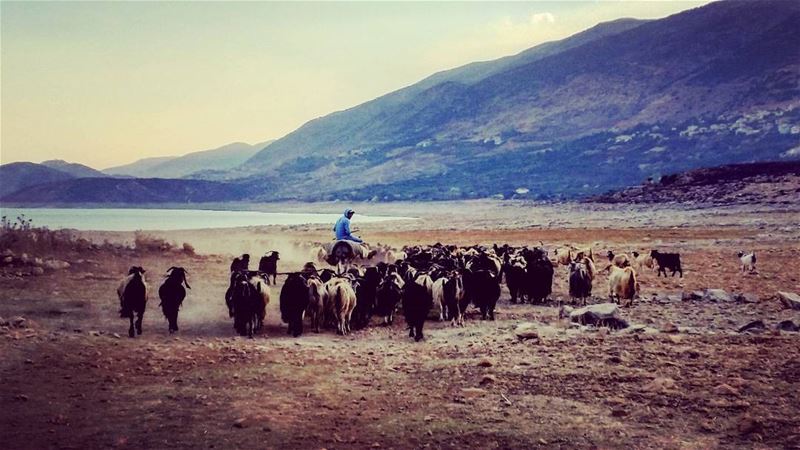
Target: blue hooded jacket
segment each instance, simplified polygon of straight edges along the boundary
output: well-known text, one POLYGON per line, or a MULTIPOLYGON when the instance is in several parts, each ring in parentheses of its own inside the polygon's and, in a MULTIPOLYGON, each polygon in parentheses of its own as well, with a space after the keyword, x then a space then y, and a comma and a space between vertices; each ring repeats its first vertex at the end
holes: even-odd
POLYGON ((338 219, 333 229, 335 233, 337 240, 348 240, 360 243, 364 242, 359 238, 352 235, 350 229, 350 220, 347 216, 353 209, 347 208, 344 212, 343 216, 338 219))

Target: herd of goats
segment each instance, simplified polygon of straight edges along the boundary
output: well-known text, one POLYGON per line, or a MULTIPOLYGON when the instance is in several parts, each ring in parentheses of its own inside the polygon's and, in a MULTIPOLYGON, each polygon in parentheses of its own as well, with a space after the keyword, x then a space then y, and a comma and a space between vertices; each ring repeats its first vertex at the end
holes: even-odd
MULTIPOLYGON (((436 244, 429 246, 408 246, 397 252, 370 252, 347 261, 331 261, 320 248, 319 261, 336 262, 336 270, 328 268, 318 269, 313 261, 306 263, 301 271, 288 273, 280 293, 280 317, 288 326, 288 333, 296 337, 302 334, 305 316, 317 333, 324 327, 335 327, 339 334, 346 335, 353 329, 366 327, 373 316, 381 317, 384 324, 392 324, 395 311, 402 310, 411 336, 418 341, 422 339, 424 322, 429 319, 448 320, 454 325, 463 326, 466 309, 472 304, 478 308, 483 319, 494 319, 494 310, 501 293, 501 283, 505 282, 512 302, 544 303, 551 296, 556 266, 562 265, 568 268, 569 293, 573 301, 583 304, 592 294, 593 282, 597 272, 592 249, 563 248, 553 251, 553 261, 544 247, 478 246, 464 247, 436 244)), ((279 253, 274 251, 262 256, 257 270, 249 270, 249 255, 235 258, 230 267, 230 283, 225 295, 225 302, 236 331, 242 336, 251 336, 262 327, 270 297, 269 285, 276 283, 279 253)), ((652 252, 615 255, 611 250, 606 255, 608 262, 603 271, 608 272, 608 297, 614 301, 630 307, 639 290, 636 269, 650 268, 665 276, 683 275, 679 253, 652 252)), ((143 267, 133 266, 118 288, 122 316, 130 320, 129 337, 142 333, 142 319, 148 296, 143 267)), ((178 312, 189 288, 185 269, 172 266, 159 290, 160 305, 169 325, 170 334, 178 330, 178 312)), ((755 270, 755 253, 739 254, 743 269, 755 270)))

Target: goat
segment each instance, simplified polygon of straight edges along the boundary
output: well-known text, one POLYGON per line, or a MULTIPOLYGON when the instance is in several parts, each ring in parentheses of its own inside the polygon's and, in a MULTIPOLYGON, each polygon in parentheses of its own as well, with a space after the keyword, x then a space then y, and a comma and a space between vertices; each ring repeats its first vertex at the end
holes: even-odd
POLYGON ((620 268, 613 265, 609 267, 610 272, 608 280, 609 294, 610 299, 615 302, 620 303, 624 300, 628 300, 627 305, 622 306, 631 306, 634 298, 639 288, 634 269, 630 267, 620 268))
POLYGON ((230 268, 230 272, 239 271, 249 271, 249 266, 250 254, 242 254, 241 257, 236 257, 232 262, 230 268))
POLYGON ((123 318, 129 318, 130 322, 129 333, 129 337, 134 337, 134 313, 136 313, 135 330, 140 336, 142 333, 142 321, 148 299, 148 287, 144 275, 146 271, 140 266, 132 266, 129 270, 128 274, 120 283, 117 290, 121 306, 120 315, 123 318))
POLYGON ((350 321, 357 302, 357 297, 349 278, 343 277, 339 277, 330 279, 324 286, 325 290, 324 303, 327 309, 333 316, 339 334, 346 335, 350 333, 350 321))
POLYGON ((320 325, 322 324, 324 316, 323 287, 323 283, 319 277, 315 276, 311 276, 307 278, 308 290, 308 294, 309 300, 307 310, 306 310, 311 320, 311 324, 314 328, 315 332, 320 333, 320 325))
POLYGON ((269 251, 266 255, 261 257, 259 263, 258 271, 265 274, 265 278, 268 284, 270 284, 269 277, 271 274, 272 278, 272 284, 275 285, 276 283, 277 267, 277 261, 280 260, 279 253, 278 251, 269 251))
POLYGON ((682 271, 680 259, 680 254, 676 253, 662 253, 656 250, 652 250, 650 254, 658 265, 658 277, 663 273, 667 278, 666 269, 671 269, 671 275, 674 277, 677 271, 682 279, 682 271))
POLYGON ((478 270, 472 274, 472 278, 471 285, 473 290, 472 295, 472 299, 475 305, 480 309, 481 313, 482 319, 486 319, 495 320, 494 313, 495 307, 501 292, 499 276, 488 270, 478 270))
POLYGON ((409 331, 409 336, 414 338, 417 342, 423 339, 423 329, 424 323, 432 306, 432 298, 428 290, 423 286, 417 283, 409 282, 404 285, 402 293, 402 298, 403 312, 405 316, 409 331))
POLYGON ((636 251, 631 252, 636 263, 637 269, 642 270, 644 266, 650 269, 653 269, 654 266, 653 261, 654 261, 652 256, 648 254, 640 254, 636 251))
POLYGON ((620 268, 623 268, 631 265, 630 260, 627 255, 623 254, 615 255, 610 249, 607 253, 607 257, 610 263, 611 264, 620 268))
POLYGON ((191 289, 186 279, 187 272, 183 267, 172 267, 168 268, 166 278, 158 291, 161 302, 160 304, 163 313, 168 321, 170 334, 178 330, 178 326, 177 322, 179 309, 186 295, 186 289, 191 289))
POLYGON ((394 312, 401 299, 403 283, 402 279, 398 274, 394 273, 385 276, 379 285, 376 294, 376 300, 375 313, 379 316, 383 317, 384 324, 391 325, 393 321, 394 312))
POLYGON ((756 260, 756 256, 754 252, 746 253, 740 250, 737 254, 740 260, 742 273, 744 274, 746 270, 752 273, 756 273, 756 266, 755 268, 756 260))
POLYGON ((444 309, 446 314, 445 318, 451 320, 451 325, 463 326, 463 311, 461 309, 461 304, 465 295, 465 291, 462 276, 456 272, 447 277, 443 287, 443 291, 444 309))
POLYGON ((572 256, 571 249, 565 248, 558 248, 554 250, 554 254, 556 257, 556 264, 561 265, 568 266, 572 261, 572 256))
POLYGON ((280 304, 281 318, 283 322, 288 324, 288 333, 295 337, 301 336, 303 329, 303 322, 304 314, 309 305, 309 286, 307 281, 301 273, 289 274, 280 292, 280 304))
POLYGON ((582 305, 586 305, 586 298, 591 296, 593 275, 588 265, 592 261, 585 257, 584 261, 588 261, 588 264, 582 262, 572 262, 569 266, 569 293, 572 298, 581 300, 582 305))

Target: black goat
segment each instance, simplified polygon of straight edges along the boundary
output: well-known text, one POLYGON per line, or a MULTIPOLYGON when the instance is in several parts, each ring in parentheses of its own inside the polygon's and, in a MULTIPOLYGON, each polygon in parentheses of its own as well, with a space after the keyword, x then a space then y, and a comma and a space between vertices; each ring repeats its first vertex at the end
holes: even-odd
POLYGON ((250 254, 244 254, 240 257, 236 257, 232 262, 230 268, 230 272, 241 271, 249 271, 249 266, 250 254))
POLYGON ((542 303, 549 297, 552 292, 552 286, 554 271, 553 264, 542 249, 537 247, 532 250, 528 250, 523 253, 523 256, 526 261, 525 279, 524 280, 523 289, 531 303, 542 303))
POLYGON ((159 288, 160 305, 163 313, 168 321, 170 334, 178 330, 178 326, 177 322, 179 309, 186 295, 186 289, 191 289, 186 279, 187 272, 184 268, 172 266, 167 271, 167 277, 159 288))
POLYGON ((129 337, 135 337, 134 327, 137 334, 142 335, 142 323, 148 297, 148 287, 145 280, 144 274, 146 271, 140 266, 132 266, 129 270, 128 275, 123 279, 118 287, 117 291, 120 301, 121 308, 120 313, 121 317, 130 319, 129 337), (134 312, 137 317, 134 325, 134 312))
POLYGON ((486 319, 495 320, 494 311, 501 292, 500 281, 499 276, 489 270, 479 270, 472 273, 471 288, 472 286, 472 300, 481 312, 482 319, 486 319))
POLYGON ((413 282, 406 282, 403 288, 402 295, 403 314, 404 313, 409 331, 409 336, 414 337, 415 341, 419 341, 423 339, 423 329, 424 323, 433 304, 432 296, 425 287, 413 282))
POLYGON ((278 251, 269 251, 266 255, 261 257, 259 263, 258 271, 264 274, 268 284, 269 284, 269 276, 272 275, 272 284, 275 285, 276 283, 277 267, 277 261, 280 260, 279 253, 278 251))
POLYGON ((374 311, 375 314, 384 318, 384 324, 392 324, 395 311, 401 300, 402 290, 398 281, 399 276, 391 274, 385 277, 378 287, 376 293, 376 303, 374 311))
POLYGON ((677 271, 682 279, 682 270, 680 258, 680 254, 676 253, 662 253, 656 250, 652 250, 651 255, 658 265, 658 271, 657 276, 660 276, 662 272, 667 278, 666 269, 670 269, 672 277, 674 277, 677 271))
POLYGON ((301 336, 303 330, 303 321, 304 313, 308 307, 309 301, 309 290, 306 278, 300 273, 289 274, 281 290, 280 297, 280 308, 282 321, 288 324, 288 333, 295 337, 301 336))

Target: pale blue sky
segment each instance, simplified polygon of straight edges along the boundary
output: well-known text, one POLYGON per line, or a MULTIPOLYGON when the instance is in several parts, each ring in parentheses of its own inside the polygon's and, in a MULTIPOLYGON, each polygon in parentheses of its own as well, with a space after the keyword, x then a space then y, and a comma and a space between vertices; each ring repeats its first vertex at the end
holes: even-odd
POLYGON ((607 1, 575 2, 431 2, 279 3, 253 2, 160 2, 148 3, 6 2, 0 3, 0 96, 0 162, 64 159, 103 168, 151 156, 173 155, 211 148, 235 141, 255 142, 281 137, 313 118, 350 107, 415 82, 435 72, 479 60, 492 59, 514 53, 546 41, 560 39, 601 22, 623 17, 658 18, 707 3, 703 1, 675 2, 607 1))

